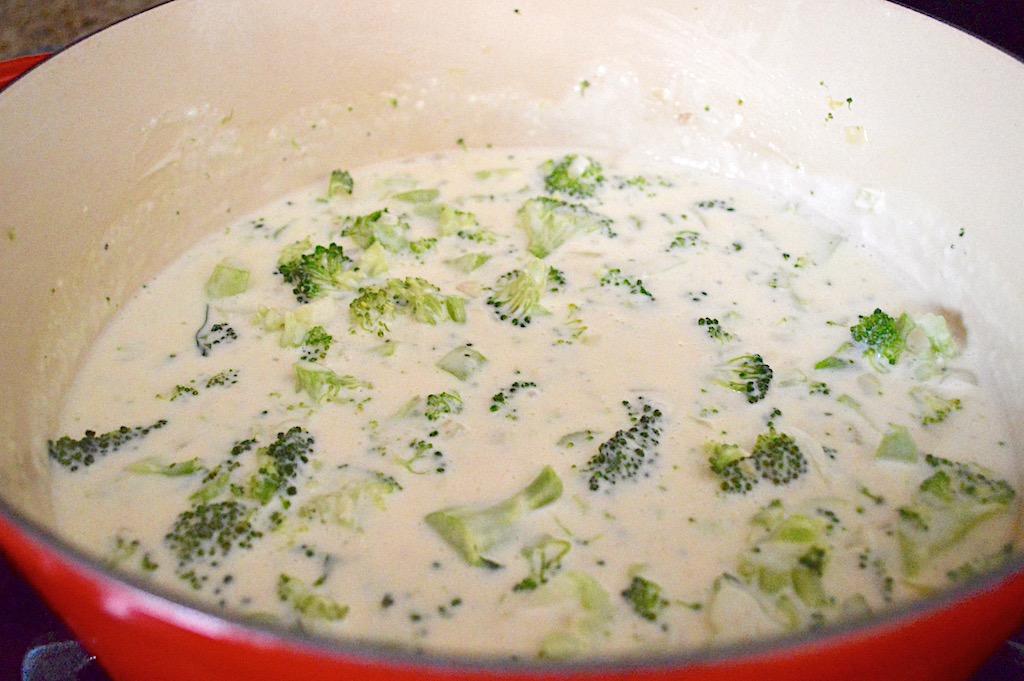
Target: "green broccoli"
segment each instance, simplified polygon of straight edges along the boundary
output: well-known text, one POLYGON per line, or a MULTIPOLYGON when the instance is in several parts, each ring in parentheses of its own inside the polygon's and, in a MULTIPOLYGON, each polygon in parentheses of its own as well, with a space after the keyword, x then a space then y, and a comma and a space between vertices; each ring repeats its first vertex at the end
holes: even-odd
POLYGON ((286 282, 294 286, 293 292, 300 303, 305 303, 325 295, 329 292, 348 285, 351 279, 350 268, 352 260, 344 254, 342 246, 332 243, 327 246, 317 245, 311 253, 302 253, 278 264, 278 272, 286 282))
POLYGON ((487 358, 470 344, 465 344, 450 351, 438 361, 437 366, 462 381, 467 381, 488 362, 487 358))
POLYGON ((710 338, 724 344, 730 342, 734 339, 733 335, 723 329, 720 322, 717 318, 703 317, 698 319, 697 325, 704 328, 710 338))
POLYGON ((913 387, 910 391, 910 396, 917 406, 921 424, 925 426, 932 425, 944 422, 954 411, 962 410, 962 401, 958 398, 944 398, 931 389, 921 385, 913 387))
POLYGON ((308 463, 313 452, 314 438, 301 426, 294 426, 287 431, 278 433, 274 442, 257 452, 260 465, 258 472, 251 476, 247 489, 248 496, 263 505, 268 504, 277 494, 282 493, 285 505, 290 504, 286 499, 298 493, 295 480, 303 466, 308 463))
POLYGON ((548 197, 537 197, 526 201, 518 211, 518 226, 527 234, 527 250, 537 258, 545 258, 558 248, 577 235, 611 228, 609 219, 594 212, 582 205, 548 197))
POLYGON ((349 612, 349 606, 341 605, 327 596, 317 592, 314 587, 295 577, 283 573, 279 576, 276 588, 277 595, 280 600, 289 603, 303 618, 331 621, 338 621, 344 618, 349 612))
POLYGON ((350 391, 372 389, 373 385, 349 375, 340 376, 332 370, 319 364, 312 362, 299 361, 293 364, 295 379, 295 391, 299 393, 304 392, 318 405, 328 402, 350 402, 353 398, 342 398, 342 390, 350 391))
POLYGON ((311 328, 305 335, 301 348, 301 361, 313 362, 325 359, 331 345, 335 339, 325 330, 323 326, 318 325, 311 328))
POLYGON ((205 292, 209 298, 222 298, 237 295, 247 290, 250 278, 250 272, 230 259, 217 264, 214 269, 205 286, 205 292))
POLYGON ((717 368, 716 375, 714 382, 722 387, 744 394, 749 403, 755 403, 766 398, 773 376, 773 372, 770 366, 765 362, 760 354, 745 354, 731 359, 717 368))
POLYGON ((514 326, 525 327, 530 324, 534 315, 547 313, 539 304, 539 300, 546 289, 553 270, 539 259, 533 259, 520 269, 513 270, 501 276, 491 290, 491 294, 486 301, 500 321, 508 321, 514 326))
POLYGON ((426 418, 433 421, 441 418, 446 415, 452 415, 460 413, 463 409, 464 405, 460 395, 456 392, 442 392, 438 394, 431 394, 427 396, 425 414, 426 418))
POLYGON ((808 470, 808 462, 793 438, 787 434, 778 432, 772 428, 767 432, 759 435, 753 448, 751 456, 753 464, 762 477, 776 485, 788 484, 803 475, 808 470))
POLYGON ((545 635, 538 654, 541 659, 565 660, 574 658, 596 648, 609 634, 609 625, 614 616, 614 608, 609 594, 595 578, 583 572, 575 571, 560 574, 537 590, 529 593, 529 598, 536 604, 559 608, 559 614, 551 618, 559 627, 545 635))
POLYGON ((172 526, 163 539, 177 560, 176 573, 196 590, 200 588, 209 578, 198 571, 200 565, 216 562, 236 549, 250 549, 263 534, 251 522, 256 508, 235 499, 221 502, 199 504, 179 514, 172 526))
POLYGON ((350 317, 354 325, 383 337, 389 330, 387 322, 399 315, 408 316, 419 322, 432 325, 443 321, 466 322, 465 299, 458 296, 441 294, 440 289, 424 279, 417 277, 407 277, 403 279, 390 278, 381 286, 372 286, 361 288, 358 296, 350 304, 350 317))
POLYGON ((561 569, 561 562, 571 549, 572 545, 569 541, 545 535, 538 542, 523 549, 521 554, 529 561, 530 571, 528 576, 514 585, 513 591, 532 591, 547 583, 553 575, 561 569))
POLYGON ((489 410, 493 413, 503 412, 506 418, 513 420, 518 419, 517 410, 512 402, 513 398, 519 391, 537 387, 536 383, 532 381, 516 381, 492 396, 489 410))
POLYGON ((361 530, 363 509, 369 507, 385 511, 387 497, 402 490, 402 486, 391 476, 376 472, 358 472, 352 476, 337 490, 315 496, 304 503, 297 511, 296 516, 304 521, 317 521, 323 524, 329 524, 352 530, 361 530))
POLYGON ((407 236, 410 227, 406 219, 393 217, 386 208, 361 216, 351 216, 344 219, 340 235, 350 237, 360 248, 367 249, 374 243, 378 243, 387 251, 393 253, 399 253, 408 249, 409 242, 407 236))
POLYGON ((603 287, 613 287, 622 288, 628 291, 630 295, 637 296, 642 296, 651 300, 655 299, 654 295, 646 288, 641 278, 637 277, 631 277, 625 274, 618 268, 612 268, 605 271, 601 276, 599 280, 599 285, 603 287))
POLYGON ((229 324, 222 322, 209 324, 210 306, 206 304, 203 323, 194 335, 195 343, 201 356, 208 356, 215 346, 232 342, 238 339, 238 334, 229 324))
POLYGON ((545 467, 537 477, 523 490, 498 503, 488 506, 456 506, 432 512, 425 517, 425 522, 471 566, 497 568, 499 564, 487 558, 483 554, 516 536, 519 525, 528 513, 551 504, 561 496, 563 487, 560 477, 549 467, 545 467))
POLYGON ((908 503, 898 508, 898 533, 905 574, 915 577, 930 560, 956 546, 980 523, 1007 512, 1016 495, 1014 488, 1005 480, 979 465, 954 461, 927 453, 924 460, 931 474, 921 482, 908 503))
POLYGON ((877 308, 868 316, 861 315, 857 324, 849 328, 854 341, 876 369, 884 370, 886 364, 895 365, 905 349, 907 334, 913 326, 912 320, 905 312, 898 320, 877 308))
POLYGON ((587 484, 593 492, 608 486, 613 486, 624 480, 633 479, 642 474, 653 464, 657 457, 661 430, 662 412, 640 398, 636 406, 624 401, 631 423, 630 427, 618 431, 608 440, 600 445, 596 454, 590 458, 581 470, 589 475, 587 484))
POLYGON ((129 427, 123 426, 114 431, 98 434, 93 430, 86 430, 82 438, 74 439, 69 436, 63 436, 56 440, 48 440, 47 447, 49 458, 71 471, 93 465, 97 460, 130 444, 167 425, 168 421, 161 419, 148 426, 129 427))
POLYGON ((336 169, 332 171, 329 179, 327 193, 327 198, 330 199, 343 195, 352 195, 354 188, 354 181, 352 175, 347 171, 336 169))
POLYGON ((656 583, 641 576, 634 576, 628 588, 621 592, 622 597, 629 603, 635 613, 644 619, 654 622, 670 604, 668 600, 662 596, 662 587, 656 583))
POLYGON ((545 174, 544 182, 546 190, 550 193, 562 193, 573 197, 582 198, 592 197, 605 181, 601 164, 592 158, 575 154, 570 154, 558 161, 550 160, 543 164, 542 170, 545 174))
POLYGON ((710 441, 704 444, 705 451, 709 456, 709 462, 711 470, 720 480, 720 489, 725 492, 742 494, 751 491, 760 480, 760 474, 753 461, 751 454, 736 445, 714 441, 710 441))

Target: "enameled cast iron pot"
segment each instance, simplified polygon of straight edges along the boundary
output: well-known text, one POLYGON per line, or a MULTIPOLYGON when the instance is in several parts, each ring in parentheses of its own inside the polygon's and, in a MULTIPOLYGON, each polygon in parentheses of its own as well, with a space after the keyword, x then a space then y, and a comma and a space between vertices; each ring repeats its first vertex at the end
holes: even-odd
POLYGON ((223 221, 324 176, 331 169, 466 144, 628 149, 799 194, 888 252, 920 285, 943 291, 951 308, 961 311, 988 364, 984 378, 1001 396, 1018 455, 1024 442, 1024 268, 1024 189, 1024 65, 970 37, 881 0, 600 0, 376 0, 177 0, 108 29, 45 62, 0 95, 0 307, 3 355, 0 425, 0 546, 118 681, 325 679, 387 680, 548 678, 697 680, 739 679, 963 679, 1024 622, 1024 561, 961 589, 875 619, 816 634, 688 655, 539 666, 418 657, 354 642, 326 642, 244 624, 195 603, 175 601, 130 577, 117 576, 67 543, 50 521, 45 450, 64 391, 84 351, 123 301, 149 276, 223 221))

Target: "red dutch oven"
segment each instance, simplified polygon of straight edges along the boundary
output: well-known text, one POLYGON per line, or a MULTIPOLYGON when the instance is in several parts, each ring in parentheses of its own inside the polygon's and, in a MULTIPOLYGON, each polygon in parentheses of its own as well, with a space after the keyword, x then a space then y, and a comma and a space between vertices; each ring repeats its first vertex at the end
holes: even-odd
MULTIPOLYGON (((45 449, 65 389, 81 357, 116 308, 143 281, 222 221, 226 207, 243 212, 320 177, 328 169, 467 144, 627 148, 783 189, 818 189, 825 209, 866 189, 885 198, 885 209, 846 214, 849 224, 903 256, 902 264, 926 285, 948 287, 950 301, 981 341, 1019 455, 1024 411, 1024 276, 1016 255, 1024 251, 1024 130, 1019 113, 1024 100, 1024 65, 973 38, 881 0, 768 2, 580 1, 424 0, 365 3, 331 0, 177 0, 116 25, 39 65, 0 95, 0 191, 5 238, 0 253, 4 409, 0 416, 0 547, 116 681, 354 679, 383 681, 642 678, 662 680, 964 680, 1024 623, 1024 560, 968 585, 872 619, 818 632, 695 653, 573 663, 496 663, 469 658, 418 656, 361 642, 320 640, 243 622, 112 572, 62 535, 50 520, 45 449), (966 228, 969 240, 957 251, 932 246, 966 228)), ((44 58, 32 57, 0 65, 0 88, 44 58)))

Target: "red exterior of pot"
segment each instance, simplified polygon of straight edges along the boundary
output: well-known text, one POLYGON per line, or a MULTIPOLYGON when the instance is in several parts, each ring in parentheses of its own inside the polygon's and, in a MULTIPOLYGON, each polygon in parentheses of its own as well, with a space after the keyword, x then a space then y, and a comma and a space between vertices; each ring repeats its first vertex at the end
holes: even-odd
POLYGON ((60 553, 8 519, 0 517, 0 547, 116 681, 267 681, 305 679, 358 679, 362 681, 433 681, 442 679, 472 681, 523 679, 573 679, 605 681, 642 677, 652 681, 840 681, 956 681, 968 678, 1001 644, 1024 624, 1024 574, 1017 573, 1004 581, 942 607, 864 629, 731 659, 711 659, 647 668, 579 667, 544 671, 517 669, 449 667, 435 662, 420 664, 360 656, 251 630, 145 592, 60 553))

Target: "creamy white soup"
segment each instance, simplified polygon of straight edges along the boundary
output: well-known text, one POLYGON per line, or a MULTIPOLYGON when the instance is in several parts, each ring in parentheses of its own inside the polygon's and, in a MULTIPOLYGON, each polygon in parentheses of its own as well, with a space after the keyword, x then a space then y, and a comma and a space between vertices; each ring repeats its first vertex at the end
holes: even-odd
POLYGON ((898 267, 792 197, 774 196, 724 178, 598 154, 492 150, 459 151, 325 173, 323 181, 213 233, 140 290, 100 338, 79 375, 49 450, 55 472, 54 496, 61 532, 116 567, 234 614, 328 636, 372 641, 428 652, 557 659, 681 650, 802 630, 879 613, 997 567, 1014 552, 1018 480, 1002 421, 975 368, 970 329, 938 299, 902 280, 898 267))

